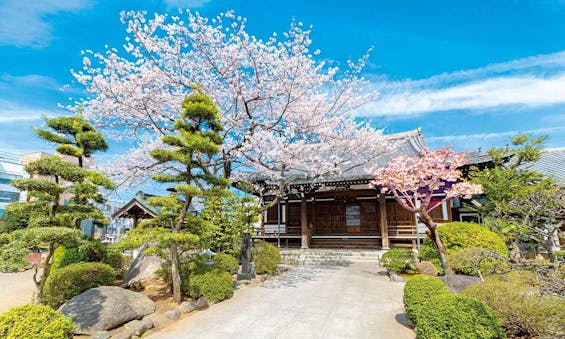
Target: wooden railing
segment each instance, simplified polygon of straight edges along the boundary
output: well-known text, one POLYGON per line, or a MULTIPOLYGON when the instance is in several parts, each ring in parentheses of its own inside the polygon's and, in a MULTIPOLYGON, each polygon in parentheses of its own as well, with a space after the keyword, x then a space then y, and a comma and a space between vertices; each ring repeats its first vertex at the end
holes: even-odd
POLYGON ((388 233, 389 237, 394 238, 404 238, 409 239, 416 238, 416 226, 414 225, 400 225, 396 226, 388 226, 388 233))

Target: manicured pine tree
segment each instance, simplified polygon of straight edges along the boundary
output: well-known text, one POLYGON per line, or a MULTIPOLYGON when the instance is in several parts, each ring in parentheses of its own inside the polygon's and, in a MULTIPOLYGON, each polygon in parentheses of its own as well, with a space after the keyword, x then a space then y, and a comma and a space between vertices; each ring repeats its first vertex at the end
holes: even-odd
POLYGON ((167 146, 152 151, 151 156, 160 163, 168 165, 169 171, 153 174, 153 179, 161 183, 174 184, 171 195, 163 197, 152 197, 149 201, 152 205, 160 206, 162 215, 141 224, 137 230, 133 230, 124 241, 136 246, 149 242, 154 245, 149 251, 170 259, 173 296, 175 303, 182 302, 181 281, 179 266, 180 256, 200 244, 200 236, 208 224, 202 217, 188 213, 195 197, 206 198, 224 196, 228 194, 226 187, 230 184, 227 179, 214 174, 213 163, 221 149, 223 141, 220 133, 223 129, 217 107, 207 95, 196 90, 182 102, 183 111, 174 124, 176 134, 162 136, 162 142, 167 146))
POLYGON ((103 203, 105 200, 99 192, 99 188, 110 189, 114 186, 111 180, 100 173, 90 169, 83 168, 84 160, 91 157, 94 152, 108 148, 104 138, 86 121, 79 116, 45 119, 49 129, 35 129, 36 133, 46 141, 58 144, 57 151, 60 155, 44 157, 26 164, 25 169, 31 178, 13 180, 14 187, 27 192, 27 202, 15 203, 21 207, 9 209, 30 218, 24 224, 19 217, 21 229, 5 234, 0 242, 0 252, 1 266, 16 269, 26 264, 21 254, 33 247, 47 245, 48 250, 41 276, 37 279, 38 269, 36 264, 34 279, 37 288, 36 301, 41 301, 44 285, 49 275, 54 252, 58 246, 71 246, 77 243, 80 236, 79 226, 82 220, 91 219, 96 226, 107 226, 107 220, 101 211, 95 207, 93 203, 103 203))

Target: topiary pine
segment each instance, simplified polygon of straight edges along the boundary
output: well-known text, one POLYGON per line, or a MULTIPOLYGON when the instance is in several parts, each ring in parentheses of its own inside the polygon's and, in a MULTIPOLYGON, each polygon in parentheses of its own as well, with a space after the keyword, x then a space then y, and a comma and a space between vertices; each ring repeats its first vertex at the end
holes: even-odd
POLYGON ((22 259, 21 254, 39 246, 47 246, 47 255, 40 278, 37 280, 38 268, 35 264, 36 273, 33 278, 37 288, 36 301, 41 302, 44 284, 49 275, 54 251, 60 246, 75 246, 80 236, 78 229, 82 220, 91 219, 95 225, 105 226, 108 222, 103 213, 93 205, 106 201, 99 191, 101 188, 110 189, 114 187, 113 182, 101 173, 83 167, 84 159, 89 158, 95 151, 107 149, 107 145, 102 136, 85 120, 78 116, 64 118, 46 119, 46 124, 50 129, 35 129, 36 133, 47 141, 58 144, 57 150, 59 155, 44 157, 26 164, 25 169, 30 178, 15 180, 11 183, 17 188, 27 192, 28 201, 11 204, 8 213, 21 213, 19 217, 17 215, 9 216, 6 220, 13 220, 18 225, 8 225, 8 231, 19 229, 19 230, 8 233, 0 243, 1 266, 16 270, 27 264, 22 259), (6 253, 18 253, 18 255, 7 255, 6 253))
POLYGON ((153 174, 153 179, 161 183, 174 184, 173 193, 164 197, 151 197, 149 203, 161 207, 161 215, 142 224, 125 239, 124 245, 134 247, 144 242, 150 242, 156 244, 149 251, 171 260, 171 276, 174 301, 178 303, 182 302, 179 252, 195 248, 207 223, 202 217, 193 215, 188 212, 194 198, 198 197, 205 198, 226 196, 229 192, 225 189, 230 182, 223 177, 216 175, 213 167, 215 158, 221 150, 223 140, 220 133, 223 129, 217 107, 208 96, 195 89, 193 94, 184 99, 182 106, 183 110, 179 119, 174 122, 175 135, 166 135, 161 138, 166 147, 153 150, 150 155, 160 164, 168 164, 169 171, 153 174))

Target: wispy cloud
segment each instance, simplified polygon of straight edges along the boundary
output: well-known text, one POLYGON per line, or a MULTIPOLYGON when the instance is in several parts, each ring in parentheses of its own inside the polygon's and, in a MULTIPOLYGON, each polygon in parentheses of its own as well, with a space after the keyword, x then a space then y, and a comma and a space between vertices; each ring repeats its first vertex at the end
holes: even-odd
POLYGON ((506 138, 514 136, 519 133, 524 133, 529 134, 540 135, 562 131, 565 131, 565 126, 556 126, 558 127, 553 127, 534 129, 522 131, 514 130, 498 132, 484 133, 469 134, 459 135, 452 135, 431 137, 425 138, 429 141, 438 142, 447 142, 473 140, 498 139, 502 138, 506 138))
POLYGON ((11 0, 5 0, 0 3, 0 45, 14 45, 20 47, 26 47, 41 48, 49 45, 52 38, 52 27, 47 17, 62 12, 76 12, 89 6, 90 0, 39 0, 33 1, 11 0))
POLYGON ((213 0, 164 0, 164 1, 168 8, 198 8, 202 7, 208 3, 209 3, 213 0))
POLYGON ((378 100, 367 105, 359 112, 359 116, 403 116, 416 115, 431 112, 454 110, 480 110, 498 108, 507 106, 534 107, 565 103, 565 51, 556 53, 537 56, 486 66, 481 68, 441 74, 426 79, 416 80, 409 79, 402 81, 376 81, 372 84, 381 94, 378 100))
POLYGON ((0 124, 10 123, 20 121, 26 121, 37 120, 41 119, 42 113, 40 109, 33 107, 27 106, 14 102, 6 100, 0 99, 0 124))

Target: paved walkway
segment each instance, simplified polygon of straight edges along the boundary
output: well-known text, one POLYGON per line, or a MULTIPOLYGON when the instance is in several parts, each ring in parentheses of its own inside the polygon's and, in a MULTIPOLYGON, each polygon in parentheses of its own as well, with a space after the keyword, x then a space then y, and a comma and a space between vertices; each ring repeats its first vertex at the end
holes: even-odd
POLYGON ((213 306, 207 310, 196 313, 154 333, 150 338, 344 338, 391 338, 395 339, 414 338, 414 332, 402 324, 405 320, 402 309, 402 293, 403 283, 391 282, 374 265, 362 264, 356 264, 346 267, 297 267, 279 277, 268 280, 259 286, 243 288, 235 293, 233 298, 213 306))
POLYGON ((27 270, 27 271, 16 273, 4 273, 0 272, 0 313, 8 310, 13 307, 33 302, 33 296, 36 291, 36 289, 32 279, 34 271, 32 270, 27 270))

